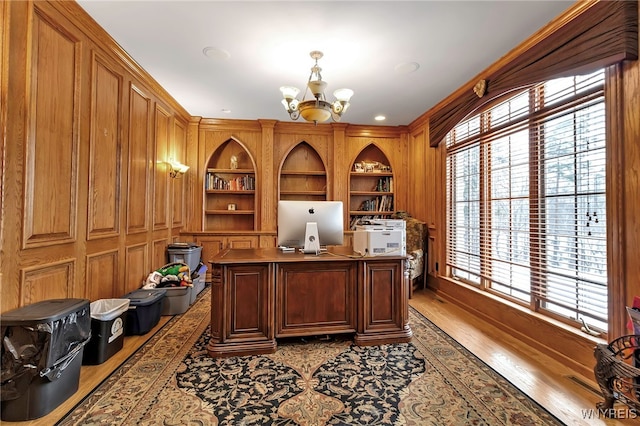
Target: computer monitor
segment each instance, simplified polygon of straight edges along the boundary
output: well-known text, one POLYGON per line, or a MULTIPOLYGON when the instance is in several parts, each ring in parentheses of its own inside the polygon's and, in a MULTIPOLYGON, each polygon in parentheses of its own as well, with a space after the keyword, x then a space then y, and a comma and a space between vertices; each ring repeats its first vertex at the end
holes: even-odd
POLYGON ((343 202, 337 201, 279 200, 278 204, 277 237, 277 244, 281 246, 301 248, 304 252, 319 252, 322 246, 343 244, 343 202))

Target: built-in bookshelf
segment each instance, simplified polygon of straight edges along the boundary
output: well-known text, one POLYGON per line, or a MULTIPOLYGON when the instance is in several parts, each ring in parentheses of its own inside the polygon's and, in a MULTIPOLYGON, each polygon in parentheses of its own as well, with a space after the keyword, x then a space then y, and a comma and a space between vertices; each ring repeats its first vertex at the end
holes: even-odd
POLYGON ((395 211, 394 188, 394 176, 387 158, 379 148, 372 144, 363 149, 357 157, 353 164, 350 172, 349 201, 350 229, 355 229, 356 224, 362 220, 386 218, 392 215, 395 211))
POLYGON ((327 174, 323 161, 313 147, 306 142, 302 142, 291 149, 283 162, 280 170, 279 187, 279 199, 284 200, 327 200, 327 174))
POLYGON ((204 231, 216 231, 227 230, 232 231, 255 230, 256 185, 254 164, 249 154, 241 144, 231 138, 220 146, 212 155, 209 160, 204 178, 204 231))
POLYGON ((234 191, 255 191, 255 178, 252 171, 248 170, 215 169, 208 169, 205 180, 205 190, 211 190, 234 191))

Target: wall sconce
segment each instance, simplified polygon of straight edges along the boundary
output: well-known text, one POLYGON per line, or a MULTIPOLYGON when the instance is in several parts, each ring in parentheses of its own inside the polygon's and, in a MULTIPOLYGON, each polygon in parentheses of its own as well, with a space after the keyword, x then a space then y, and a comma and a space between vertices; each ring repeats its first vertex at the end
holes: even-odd
POLYGON ((169 166, 169 174, 171 178, 177 178, 182 177, 182 176, 189 168, 189 166, 183 164, 177 161, 173 160, 170 160, 166 162, 169 166))

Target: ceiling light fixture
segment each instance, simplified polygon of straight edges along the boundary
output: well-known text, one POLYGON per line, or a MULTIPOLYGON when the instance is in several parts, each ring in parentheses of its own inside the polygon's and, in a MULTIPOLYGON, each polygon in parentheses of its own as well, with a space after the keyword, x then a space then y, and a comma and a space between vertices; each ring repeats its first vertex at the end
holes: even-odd
POLYGON ((352 90, 344 88, 335 90, 333 94, 336 99, 333 103, 327 102, 324 93, 327 83, 322 80, 321 69, 318 65, 318 60, 323 57, 323 53, 319 51, 311 51, 310 57, 316 61, 312 68, 304 95, 300 102, 297 98, 300 89, 292 86, 283 86, 280 89, 284 98, 282 102, 286 110, 293 120, 297 120, 300 115, 307 121, 312 121, 316 124, 327 120, 331 117, 335 121, 340 121, 341 117, 350 105, 349 101, 354 92, 352 90), (305 100, 308 89, 313 94, 314 98, 305 100))

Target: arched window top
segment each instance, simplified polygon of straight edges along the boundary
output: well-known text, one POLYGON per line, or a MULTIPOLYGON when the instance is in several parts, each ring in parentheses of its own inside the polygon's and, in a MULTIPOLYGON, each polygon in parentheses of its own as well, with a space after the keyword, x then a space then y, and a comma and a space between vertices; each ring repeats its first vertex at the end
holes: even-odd
POLYGON ((452 99, 430 117, 430 146, 437 146, 451 129, 472 113, 498 97, 518 89, 522 89, 546 80, 569 75, 588 74, 600 68, 625 60, 636 60, 638 56, 638 1, 594 1, 592 2, 580 2, 565 14, 566 20, 554 24, 558 27, 543 39, 527 48, 525 52, 512 59, 499 69, 484 77, 485 89, 477 94, 473 90, 469 90, 452 99))

